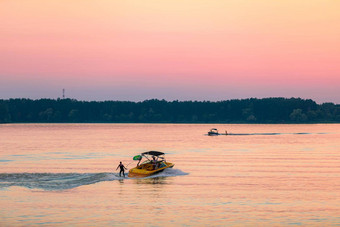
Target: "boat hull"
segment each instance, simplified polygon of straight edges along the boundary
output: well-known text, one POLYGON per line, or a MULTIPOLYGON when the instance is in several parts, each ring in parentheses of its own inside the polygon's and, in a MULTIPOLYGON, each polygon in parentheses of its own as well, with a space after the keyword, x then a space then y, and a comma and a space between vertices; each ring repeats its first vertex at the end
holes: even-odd
POLYGON ((131 177, 139 178, 144 177, 150 176, 158 173, 163 171, 168 168, 172 168, 174 165, 173 163, 165 162, 166 165, 157 169, 152 169, 153 164, 145 164, 138 167, 133 167, 135 168, 130 169, 128 176, 131 177))
POLYGON ((213 132, 208 132, 208 135, 211 136, 215 136, 219 135, 219 133, 213 132))

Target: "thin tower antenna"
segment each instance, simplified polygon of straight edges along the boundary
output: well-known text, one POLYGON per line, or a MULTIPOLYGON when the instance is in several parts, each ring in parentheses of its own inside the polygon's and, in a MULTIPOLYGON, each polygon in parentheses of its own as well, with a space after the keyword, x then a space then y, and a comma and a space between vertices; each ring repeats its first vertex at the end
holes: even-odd
POLYGON ((65 97, 65 89, 61 90, 63 91, 63 100, 65 97))

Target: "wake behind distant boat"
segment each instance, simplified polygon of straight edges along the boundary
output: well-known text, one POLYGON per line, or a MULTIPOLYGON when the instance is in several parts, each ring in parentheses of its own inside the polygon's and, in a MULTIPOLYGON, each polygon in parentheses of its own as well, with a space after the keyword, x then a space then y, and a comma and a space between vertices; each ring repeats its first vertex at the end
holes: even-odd
MULTIPOLYGON (((269 132, 251 133, 231 133, 226 131, 228 130, 225 130, 225 133, 219 133, 218 129, 214 128, 213 128, 206 134, 204 135, 213 136, 223 135, 232 136, 247 136, 258 135, 256 136, 263 135, 298 135, 313 134, 313 133, 301 132, 287 132, 283 133, 279 132, 269 132)), ((319 133, 314 133, 315 134, 327 134, 323 132, 317 132, 319 133)))

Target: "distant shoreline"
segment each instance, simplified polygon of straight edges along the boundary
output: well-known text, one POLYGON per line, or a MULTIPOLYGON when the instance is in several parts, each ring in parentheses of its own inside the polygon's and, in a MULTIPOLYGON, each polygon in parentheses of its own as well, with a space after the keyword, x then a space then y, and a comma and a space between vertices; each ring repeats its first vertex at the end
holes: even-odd
POLYGON ((83 125, 90 124, 88 125, 95 124, 99 124, 97 125, 104 124, 113 124, 111 125, 118 124, 128 124, 134 124, 138 125, 147 124, 153 125, 151 124, 157 125, 155 124, 174 125, 292 125, 296 124, 303 125, 303 124, 307 125, 328 124, 340 124, 340 122, 323 122, 303 123, 159 123, 155 122, 151 123, 143 123, 137 122, 139 123, 131 122, 123 122, 125 123, 117 122, 66 122, 56 122, 58 123, 52 122, 12 122, 10 123, 0 123, 0 125, 21 125, 28 124, 47 125, 51 125, 56 124, 54 125, 63 124, 70 124, 68 125, 75 124, 85 124, 83 125))
POLYGON ((88 123, 99 124, 104 123, 151 124, 325 124, 340 123, 340 104, 328 103, 318 104, 314 101, 310 99, 292 98, 266 98, 260 99, 252 98, 250 99, 231 100, 214 102, 206 101, 170 101, 153 99, 140 102, 116 101, 80 101, 72 99, 41 99, 37 100, 25 99, 10 99, 6 100, 0 99, 0 123, 88 123))

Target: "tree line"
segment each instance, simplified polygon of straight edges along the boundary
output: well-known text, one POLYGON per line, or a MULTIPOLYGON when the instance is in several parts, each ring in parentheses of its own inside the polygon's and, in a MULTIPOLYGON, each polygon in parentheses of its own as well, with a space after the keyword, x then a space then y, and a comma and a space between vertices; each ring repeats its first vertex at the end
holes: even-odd
POLYGON ((314 101, 310 99, 292 98, 265 98, 261 99, 253 98, 248 99, 240 99, 213 102, 209 101, 170 101, 153 99, 140 102, 120 101, 80 101, 72 99, 41 99, 37 100, 27 99, 10 99, 6 100, 0 99, 0 123, 340 123, 340 105, 332 103, 328 103, 318 104, 314 101))

